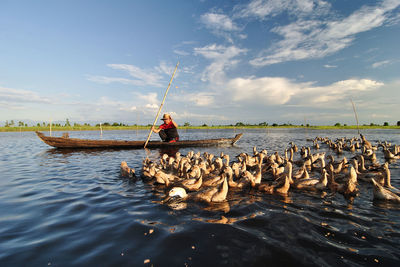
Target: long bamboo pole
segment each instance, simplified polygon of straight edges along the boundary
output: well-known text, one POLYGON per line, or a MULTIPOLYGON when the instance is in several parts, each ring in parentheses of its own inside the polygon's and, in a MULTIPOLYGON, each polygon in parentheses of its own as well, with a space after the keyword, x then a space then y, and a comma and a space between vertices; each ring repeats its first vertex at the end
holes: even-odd
POLYGON ((357 126, 358 134, 360 134, 359 125, 359 123, 357 113, 356 111, 354 101, 353 103, 352 99, 350 99, 351 103, 352 103, 353 109, 355 115, 357 126))
POLYGON ((159 116, 164 103, 168 92, 172 82, 177 69, 179 64, 179 60, 176 65, 175 69, 172 75, 171 79, 169 83, 166 91, 163 98, 162 102, 160 106, 152 127, 150 130, 148 137, 145 143, 144 147, 145 149, 148 143, 152 133, 152 129, 155 125, 159 116))

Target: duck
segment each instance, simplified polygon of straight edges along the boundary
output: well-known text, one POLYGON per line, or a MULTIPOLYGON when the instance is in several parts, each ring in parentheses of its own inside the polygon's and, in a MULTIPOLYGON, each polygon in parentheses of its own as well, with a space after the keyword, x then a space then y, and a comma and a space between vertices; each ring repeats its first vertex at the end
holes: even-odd
POLYGON ((164 170, 158 169, 160 170, 156 170, 154 177, 155 178, 157 183, 161 184, 165 184, 168 187, 171 181, 172 182, 178 180, 182 180, 181 177, 169 172, 165 172, 164 170))
POLYGON ((196 177, 197 175, 192 178, 184 180, 181 183, 184 188, 190 191, 195 191, 199 190, 202 185, 202 180, 203 182, 202 175, 203 177, 202 173, 203 171, 199 169, 200 174, 199 177, 196 177))
POLYGON ((321 171, 324 169, 325 169, 326 165, 324 158, 325 157, 318 157, 317 159, 311 166, 313 170, 318 169, 321 171), (317 164, 318 163, 320 164, 317 164))
POLYGON ((309 175, 306 167, 305 166, 304 164, 301 168, 296 171, 297 172, 292 175, 292 178, 296 180, 304 178, 309 178, 309 175))
POLYGON ((328 181, 327 187, 332 191, 330 192, 336 193, 334 192, 338 191, 339 185, 335 180, 334 166, 333 168, 333 166, 330 162, 328 169, 329 170, 328 181))
POLYGON ((350 180, 350 182, 355 183, 357 183, 357 174, 355 169, 353 165, 349 163, 348 170, 347 180, 350 180))
MULTIPOLYGON (((192 166, 188 161, 184 161, 182 165, 180 167, 177 173, 177 175, 178 177, 189 178, 189 174, 191 169, 192 169, 192 166)), ((175 172, 172 172, 172 174, 175 174, 175 172)))
POLYGON ((393 154, 390 150, 385 147, 383 147, 384 156, 385 160, 395 160, 400 159, 400 154, 393 154))
POLYGON ((169 178, 162 174, 164 173, 161 172, 156 172, 154 176, 156 183, 161 184, 165 184, 166 187, 169 187, 170 183, 170 182, 169 178))
POLYGON ((293 150, 293 152, 296 152, 294 153, 298 152, 298 148, 297 145, 294 144, 294 142, 289 142, 289 144, 293 150))
POLYGON ((286 175, 288 180, 289 180, 290 185, 291 184, 295 183, 294 182, 292 178, 293 167, 291 162, 289 161, 288 161, 285 163, 284 170, 283 174, 281 174, 274 180, 277 180, 282 179, 282 175, 286 175))
POLYGON ((174 157, 169 157, 165 168, 166 171, 172 171, 170 172, 174 171, 174 167, 175 159, 174 157))
POLYGON ((321 178, 317 184, 315 184, 314 188, 318 190, 323 190, 327 187, 328 181, 328 175, 326 170, 325 167, 322 171, 322 173, 321 178))
POLYGON ((400 190, 399 190, 391 185, 391 173, 389 167, 389 163, 387 162, 385 162, 381 167, 376 170, 378 171, 371 172, 365 175, 370 179, 367 181, 371 181, 372 183, 371 179, 374 179, 375 181, 376 182, 392 191, 400 192, 400 190))
POLYGON ((293 148, 290 148, 289 151, 289 156, 288 161, 293 162, 294 155, 294 151, 293 148))
POLYGON ((382 200, 389 201, 397 203, 400 203, 400 196, 392 192, 388 189, 379 184, 375 179, 372 179, 373 187, 373 199, 376 200, 382 200))
POLYGON ((180 152, 179 151, 175 153, 175 161, 178 162, 180 161, 182 156, 180 152))
POLYGON ((131 178, 136 177, 135 170, 133 168, 129 168, 126 161, 122 161, 120 166, 120 170, 121 176, 126 177, 127 177, 131 178))
POLYGON ((246 167, 246 168, 250 168, 255 167, 258 163, 258 157, 256 156, 251 156, 247 154, 245 154, 244 160, 246 167))
POLYGON ((220 184, 224 181, 224 176, 222 173, 221 175, 211 176, 206 179, 204 177, 203 182, 203 186, 208 187, 212 186, 216 186, 220 184))
POLYGON ((308 152, 307 148, 303 146, 302 148, 301 146, 300 153, 301 157, 303 160, 307 158, 308 156, 308 152))
POLYGON ((367 149, 372 149, 372 144, 366 139, 364 135, 360 134, 361 139, 362 143, 363 146, 367 149))
POLYGON ((223 167, 226 167, 230 165, 230 156, 228 154, 224 154, 222 158, 226 160, 225 161, 223 165, 223 167))
POLYGON ((254 175, 249 171, 245 171, 243 175, 243 177, 247 179, 251 182, 251 186, 253 187, 257 187, 255 186, 261 183, 261 174, 259 175, 254 175))
POLYGON ((219 175, 221 173, 223 166, 223 162, 222 158, 218 157, 214 160, 214 161, 211 166, 211 170, 210 173, 212 173, 214 175, 219 175))
POLYGON ((267 183, 263 183, 258 186, 257 189, 260 191, 265 193, 272 194, 276 193, 282 195, 287 195, 290 188, 290 182, 288 176, 289 175, 284 174, 283 178, 281 183, 276 184, 272 183, 272 184, 267 183))
POLYGON ((242 188, 248 185, 250 181, 249 180, 249 179, 244 176, 238 176, 234 175, 234 172, 233 167, 229 167, 224 170, 224 171, 227 175, 228 180, 228 184, 230 188, 242 188), (237 176, 235 177, 239 179, 236 181, 233 180, 233 176, 237 176))
POLYGON ((232 164, 231 168, 233 172, 233 177, 234 175, 235 179, 238 179, 241 175, 240 169, 241 169, 238 163, 236 162, 232 164))
POLYGON ((184 178, 189 179, 193 178, 197 179, 201 176, 202 168, 201 170, 200 165, 193 165, 188 164, 187 167, 189 168, 186 172, 186 176, 184 176, 184 178))
POLYGON ((160 164, 163 169, 166 169, 167 167, 168 158, 169 158, 168 154, 163 154, 161 158, 160 159, 160 164))
POLYGON ((317 178, 309 178, 296 180, 294 183, 294 187, 298 189, 311 190, 316 190, 314 189, 320 190, 325 189, 328 183, 327 173, 325 169, 323 169, 321 173, 321 177, 317 178))
POLYGON ((269 169, 272 174, 274 178, 275 179, 276 179, 283 173, 285 169, 282 163, 281 165, 275 162, 271 164, 269 169))
POLYGON ((225 174, 224 175, 224 181, 220 187, 221 188, 214 187, 201 191, 189 194, 186 191, 183 187, 173 187, 169 192, 167 197, 163 202, 169 201, 171 198, 178 197, 182 200, 186 200, 190 199, 192 200, 205 202, 209 203, 214 202, 222 202, 226 200, 227 192, 228 194, 228 189, 227 178, 225 174))
POLYGON ((341 182, 337 188, 337 191, 342 194, 346 197, 350 197, 355 196, 357 195, 359 191, 357 187, 357 175, 355 170, 353 166, 350 164, 348 167, 348 174, 346 178, 342 184, 341 182))
POLYGON ((369 158, 362 155, 363 154, 358 155, 359 165, 359 171, 362 172, 368 172, 371 170, 369 169, 374 169, 380 166, 379 162, 377 160, 376 155, 374 152, 370 158, 369 156, 369 158), (370 161, 370 164, 367 165, 366 159, 370 161))
POLYGON ((238 185, 238 183, 233 180, 233 171, 232 167, 228 166, 229 167, 225 168, 224 173, 226 173, 228 181, 228 186, 231 187, 237 187, 238 185))
POLYGON ((328 155, 327 157, 330 161, 330 162, 334 168, 334 173, 340 173, 342 170, 343 166, 347 164, 348 162, 346 157, 342 157, 344 158, 339 162, 335 162, 333 155, 328 155))
POLYGON ((189 161, 186 157, 182 157, 176 167, 176 171, 178 176, 182 176, 186 175, 184 174, 184 170, 185 164, 189 162, 189 161))
POLYGON ((156 173, 156 168, 154 163, 152 163, 147 166, 143 165, 142 173, 142 177, 146 180, 152 180, 154 177, 156 173))
POLYGON ((320 150, 320 146, 318 142, 316 140, 314 143, 314 148, 318 150, 319 148, 320 150))

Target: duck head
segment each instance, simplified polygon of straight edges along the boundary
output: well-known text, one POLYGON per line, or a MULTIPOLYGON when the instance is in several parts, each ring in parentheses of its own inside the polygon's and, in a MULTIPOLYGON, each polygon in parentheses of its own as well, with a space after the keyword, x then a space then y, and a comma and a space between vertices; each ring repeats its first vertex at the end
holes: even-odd
POLYGON ((167 197, 163 200, 162 199, 161 203, 169 203, 174 202, 178 200, 182 200, 186 198, 188 196, 185 189, 181 187, 173 187, 169 192, 167 197))
POLYGON ((187 194, 185 189, 181 187, 173 187, 169 192, 168 196, 169 195, 171 197, 177 196, 181 198, 183 198, 187 197, 187 194))

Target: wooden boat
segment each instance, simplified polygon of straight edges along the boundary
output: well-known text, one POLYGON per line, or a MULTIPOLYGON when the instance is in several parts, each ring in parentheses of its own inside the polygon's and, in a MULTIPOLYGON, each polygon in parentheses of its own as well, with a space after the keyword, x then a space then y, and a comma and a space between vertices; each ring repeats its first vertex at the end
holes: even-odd
MULTIPOLYGON (((145 141, 138 141, 116 140, 97 140, 85 139, 69 138, 68 136, 58 137, 52 137, 46 136, 42 133, 37 131, 35 132, 42 141, 50 146, 58 148, 66 148, 70 149, 77 148, 81 149, 86 148, 108 148, 112 149, 117 148, 134 148, 139 149, 144 147, 145 141)), ((171 143, 159 141, 151 141, 147 143, 147 148, 168 148, 191 147, 217 146, 220 145, 233 145, 240 139, 243 134, 241 133, 232 138, 209 139, 201 140, 182 140, 175 142, 171 143)))

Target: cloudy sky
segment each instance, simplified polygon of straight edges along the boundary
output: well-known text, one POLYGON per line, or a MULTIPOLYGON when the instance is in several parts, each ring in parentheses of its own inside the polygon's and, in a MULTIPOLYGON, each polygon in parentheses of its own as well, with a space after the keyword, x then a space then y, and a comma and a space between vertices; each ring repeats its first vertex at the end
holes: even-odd
POLYGON ((316 0, 190 1, 182 0, 172 1, 40 0, 34 1, 0 0, 0 126, 7 120, 30 122, 45 121, 98 122, 114 122, 152 124, 176 64, 180 63, 162 111, 169 112, 178 123, 189 122, 194 125, 205 124, 257 123, 264 122, 321 125, 332 125, 337 122, 355 125, 351 99, 355 104, 361 124, 389 122, 394 125, 400 118, 400 0, 371 1, 367 0, 316 0))

